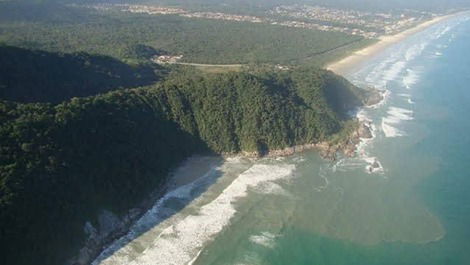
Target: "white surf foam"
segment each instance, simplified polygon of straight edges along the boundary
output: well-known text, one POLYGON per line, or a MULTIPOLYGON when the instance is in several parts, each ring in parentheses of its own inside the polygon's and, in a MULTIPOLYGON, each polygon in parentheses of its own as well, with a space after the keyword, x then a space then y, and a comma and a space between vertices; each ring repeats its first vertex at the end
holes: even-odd
POLYGON ((392 137, 405 136, 404 132, 401 131, 395 127, 394 128, 391 124, 397 125, 398 124, 402 121, 411 120, 415 119, 412 117, 413 111, 406 109, 395 107, 389 107, 388 111, 387 112, 388 116, 383 118, 382 119, 382 129, 386 137, 392 137))
MULTIPOLYGON (((408 64, 413 62, 417 58, 421 56, 436 39, 446 37, 453 25, 446 25, 432 29, 426 35, 422 34, 416 38, 417 42, 411 43, 405 43, 390 50, 389 55, 374 65, 356 74, 355 78, 360 82, 364 82, 368 85, 386 90, 387 96, 381 104, 375 108, 387 104, 387 97, 391 95, 390 90, 394 87, 388 87, 389 81, 401 81, 403 86, 409 89, 413 88, 420 80, 421 76, 421 71, 415 67, 411 68, 408 64)), ((361 165, 365 166, 367 173, 382 173, 384 170, 380 162, 372 155, 368 154, 368 147, 375 137, 375 128, 374 123, 368 116, 368 107, 357 113, 356 117, 361 121, 370 122, 374 138, 370 139, 362 139, 357 147, 357 157, 343 159, 339 161, 333 166, 333 170, 345 171, 346 170, 354 169, 361 165)), ((408 109, 395 107, 391 107, 386 110, 386 116, 375 122, 381 122, 381 129, 386 137, 397 137, 407 135, 399 126, 400 122, 413 120, 413 111, 408 109)), ((407 104, 415 104, 410 94, 399 94, 407 104)), ((441 50, 447 47, 447 45, 437 45, 437 49, 430 53, 437 56, 442 55, 441 50)))
POLYGON ((406 74, 403 78, 403 85, 408 89, 409 89, 419 81, 420 77, 419 73, 416 70, 408 69, 405 71, 407 72, 406 74))
POLYGON ((384 169, 382 165, 379 160, 375 157, 366 157, 365 160, 368 164, 366 167, 366 172, 369 173, 384 173, 384 169))
POLYGON ((405 56, 406 61, 408 61, 408 62, 414 59, 420 55, 421 55, 424 50, 428 45, 428 42, 422 42, 412 46, 406 51, 405 56))
MULTIPOLYGON (((92 263, 92 265, 105 264, 127 264, 133 255, 132 249, 127 247, 126 245, 139 234, 146 231, 162 221, 165 217, 174 213, 174 209, 167 208, 165 204, 174 199, 189 199, 193 190, 204 182, 207 181, 217 168, 213 167, 207 174, 194 181, 185 185, 179 187, 167 193, 155 203, 153 207, 149 210, 138 220, 133 224, 128 233, 128 234, 115 241, 115 242, 101 253, 92 263), (103 260, 119 249, 122 257, 118 262, 112 258, 108 260, 103 260)), ((240 161, 236 158, 231 158, 232 161, 240 161)))
POLYGON ((406 93, 400 93, 396 95, 403 97, 408 98, 412 97, 411 96, 411 95, 406 93))
POLYGON ((388 71, 386 70, 391 68, 389 67, 393 67, 393 65, 398 59, 396 56, 392 55, 385 59, 378 65, 371 70, 364 79, 366 83, 377 88, 384 89, 386 89, 386 87, 388 80, 384 80, 384 73, 388 71))
POLYGON ((416 103, 412 100, 412 96, 410 94, 402 93, 397 95, 400 96, 404 98, 409 104, 413 104, 416 103))
POLYGON ((146 248, 144 252, 131 260, 125 255, 113 255, 112 259, 105 260, 102 264, 157 264, 161 265, 170 264, 187 264, 193 260, 195 256, 212 237, 218 233, 229 224, 231 218, 235 215, 236 211, 234 204, 239 198, 247 196, 247 193, 250 188, 254 188, 263 183, 276 181, 285 178, 293 173, 295 166, 290 164, 280 165, 270 165, 256 164, 241 174, 227 187, 222 192, 217 198, 203 206, 193 215, 188 215, 180 220, 176 220, 173 224, 163 230, 146 248))
POLYGON ((385 118, 385 119, 387 123, 390 123, 397 124, 401 121, 406 120, 411 120, 415 119, 411 116, 413 113, 413 111, 407 109, 395 107, 389 107, 388 111, 386 112, 390 115, 385 118))
POLYGON ((352 170, 359 169, 364 167, 364 160, 359 157, 360 158, 344 158, 340 160, 334 165, 333 164, 332 171, 335 172, 337 171, 342 172, 346 172, 352 170))
POLYGON ((380 162, 375 157, 371 157, 368 152, 367 148, 376 138, 376 133, 377 129, 373 121, 367 116, 367 111, 363 109, 357 113, 357 117, 364 125, 368 127, 372 135, 372 138, 361 138, 356 148, 357 158, 349 158, 343 159, 337 162, 333 168, 335 172, 336 170, 343 171, 348 171, 352 169, 364 168, 366 172, 370 174, 375 173, 383 173, 384 170, 380 162))
POLYGON ((384 131, 385 136, 389 138, 392 137, 397 137, 405 135, 402 132, 396 128, 387 124, 384 117, 383 117, 381 126, 382 128, 383 133, 384 131))
POLYGON ((254 189, 256 192, 266 194, 277 194, 279 195, 290 196, 289 192, 287 191, 282 187, 278 184, 273 182, 263 182, 256 186, 254 189))
MULTIPOLYGON (((357 157, 349 158, 343 158, 333 165, 332 170, 334 172, 338 171, 341 172, 346 172, 359 169, 364 169, 366 173, 371 174, 380 174, 384 173, 384 169, 380 161, 375 157, 371 156, 367 151, 366 147, 372 142, 375 137, 375 133, 373 139, 361 139, 361 143, 358 145, 356 153, 357 153, 357 157)), ((321 186, 319 190, 317 187, 317 191, 321 191, 325 188, 321 186)), ((327 181, 329 180, 326 177, 322 175, 319 175, 327 181)))
POLYGON ((273 248, 275 245, 275 239, 277 236, 269 232, 262 232, 261 234, 257 235, 253 235, 249 237, 250 242, 260 245, 267 248, 273 248))
POLYGON ((389 69, 385 71, 383 78, 384 80, 389 81, 395 80, 403 70, 405 68, 406 64, 404 61, 399 61, 395 63, 389 68, 389 69))
MULTIPOLYGON (((377 66, 372 69, 366 76, 364 80, 369 84, 374 87, 382 90, 386 90, 389 82, 397 79, 403 71, 406 66, 407 61, 402 58, 395 55, 391 55, 381 63, 377 66)), ((399 54, 402 52, 398 52, 395 54, 399 54)))
POLYGON ((435 34, 432 38, 436 40, 442 37, 452 29, 453 28, 449 25, 448 25, 441 27, 435 34))
POLYGON ((360 121, 366 121, 368 122, 372 120, 367 116, 367 113, 365 109, 360 109, 356 114, 356 118, 360 121))
POLYGON ((297 156, 293 158, 292 157, 292 161, 293 161, 297 164, 301 163, 305 161, 306 161, 305 157, 301 156, 297 156))
POLYGON ((436 47, 442 50, 448 48, 448 45, 446 44, 438 44, 436 47))

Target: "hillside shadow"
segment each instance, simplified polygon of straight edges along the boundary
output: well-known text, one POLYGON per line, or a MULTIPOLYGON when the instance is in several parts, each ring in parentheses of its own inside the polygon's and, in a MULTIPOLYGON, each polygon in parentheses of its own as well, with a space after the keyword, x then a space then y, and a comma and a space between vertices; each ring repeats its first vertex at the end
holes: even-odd
POLYGON ((221 156, 204 156, 192 157, 182 163, 176 171, 172 174, 172 178, 179 178, 182 171, 187 170, 191 176, 189 182, 169 187, 164 191, 162 195, 157 198, 153 198, 151 206, 135 223, 131 225, 131 229, 115 236, 113 240, 106 242, 106 246, 94 253, 95 261, 99 264, 115 254, 132 242, 175 215, 192 203, 208 190, 224 173, 217 168, 224 162, 221 156), (203 173, 200 166, 197 171, 191 171, 194 165, 199 160, 207 166, 206 170, 203 173))
MULTIPOLYGON (((120 237, 115 247, 103 253, 101 259, 106 259, 134 240, 177 213, 201 196, 222 174, 217 168, 222 164, 223 159, 214 153, 207 144, 196 135, 181 129, 181 125, 173 121, 165 119, 164 115, 142 100, 132 101, 129 94, 123 93, 114 96, 113 101, 103 101, 95 100, 92 104, 84 102, 89 99, 79 99, 78 106, 88 105, 86 110, 75 112, 73 118, 67 119, 63 126, 57 130, 55 138, 62 151, 59 155, 67 165, 59 174, 68 178, 64 186, 54 194, 63 190, 72 191, 59 196, 70 204, 80 206, 75 215, 77 221, 74 230, 83 232, 83 225, 90 221, 96 228, 98 237, 88 239, 85 244, 91 252, 90 257, 97 257, 103 250, 97 240, 108 246, 120 237), (102 225, 96 216, 105 209, 128 220, 135 206, 145 212, 150 209, 149 214, 138 218, 137 227, 132 229, 133 233, 128 233, 127 227, 114 218, 108 219, 110 225, 102 225), (205 156, 196 159, 192 156, 197 154, 205 156), (107 232, 113 230, 111 234, 107 232)), ((72 241, 75 239, 65 236, 64 240, 72 241)), ((73 229, 67 225, 68 230, 73 229)))
POLYGON ((63 54, 0 45, 0 99, 25 103, 38 102, 58 103, 74 97, 84 97, 104 93, 112 90, 149 85, 159 80, 161 67, 154 65, 145 65, 131 66, 111 57, 83 53, 63 54))

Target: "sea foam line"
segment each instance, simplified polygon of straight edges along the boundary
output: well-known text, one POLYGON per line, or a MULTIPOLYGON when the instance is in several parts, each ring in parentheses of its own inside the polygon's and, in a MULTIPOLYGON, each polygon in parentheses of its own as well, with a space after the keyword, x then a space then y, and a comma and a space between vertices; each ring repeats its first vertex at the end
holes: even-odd
POLYGON ((167 193, 154 204, 152 208, 147 211, 144 215, 133 224, 126 235, 113 242, 114 243, 104 250, 92 263, 92 265, 105 264, 127 264, 131 261, 132 251, 127 245, 141 233, 147 231, 165 219, 165 218, 175 211, 164 206, 169 201, 175 199, 189 199, 191 196, 191 192, 197 187, 208 181, 210 177, 217 169, 217 167, 213 167, 204 175, 194 181, 179 187, 167 193), (117 250, 122 254, 126 253, 129 255, 120 255, 123 257, 128 256, 128 259, 116 261, 112 254, 116 252, 117 250))
POLYGON ((397 95, 400 96, 404 98, 409 104, 414 104, 416 103, 412 100, 412 96, 410 94, 402 93, 397 95))
POLYGON ((260 184, 279 180, 291 175, 295 169, 294 165, 287 164, 283 165, 270 165, 256 164, 238 176, 230 185, 225 188, 219 196, 212 201, 201 207, 196 214, 187 216, 164 229, 151 243, 142 254, 131 261, 125 258, 121 262, 118 258, 122 255, 117 256, 112 260, 106 261, 102 264, 157 264, 161 265, 170 264, 187 264, 193 261, 195 256, 200 252, 204 245, 229 224, 231 218, 235 215, 236 211, 234 204, 239 198, 246 197, 249 189, 254 187, 255 188, 260 184))
MULTIPOLYGON (((367 116, 367 112, 364 110, 358 111, 357 117, 359 121, 369 128, 370 132, 371 132, 372 138, 361 138, 359 143, 356 148, 356 154, 359 156, 360 160, 359 162, 354 161, 344 162, 346 161, 341 161, 335 165, 336 167, 340 166, 348 168, 355 168, 359 166, 363 167, 365 161, 365 170, 367 174, 377 173, 384 174, 384 169, 382 165, 379 160, 375 157, 371 157, 368 153, 366 147, 377 137, 376 133, 377 129, 373 121, 367 116)), ((383 100, 385 102, 385 96, 383 100)))
POLYGON ((411 120, 415 119, 411 116, 413 113, 413 111, 406 109, 395 107, 389 107, 387 114, 389 114, 390 115, 385 118, 384 117, 385 122, 393 124, 397 124, 405 120, 411 120))
POLYGON ((394 127, 387 124, 385 118, 383 118, 381 126, 384 133, 386 137, 390 138, 395 137, 404 136, 404 133, 402 132, 398 129, 394 127))
POLYGON ((385 72, 383 78, 386 81, 391 81, 396 79, 398 75, 402 72, 406 65, 407 64, 403 61, 399 61, 395 63, 386 71, 385 72))
MULTIPOLYGON (((366 74, 363 80, 369 85, 381 88, 387 92, 387 95, 379 106, 383 105, 390 93, 387 86, 390 81, 395 81, 399 78, 402 78, 402 85, 410 90, 420 80, 420 71, 406 67, 412 61, 423 54, 423 53, 433 40, 441 38, 449 32, 454 25, 444 25, 435 29, 432 33, 424 37, 420 37, 420 42, 415 44, 396 47, 392 54, 370 69, 358 73, 354 76, 357 80, 361 80, 360 75, 366 74)), ((403 121, 413 120, 413 111, 406 109, 394 107, 390 107, 387 111, 387 116, 382 118, 381 124, 381 128, 386 137, 393 137, 404 136, 406 133, 393 126, 403 121)), ((358 112, 357 118, 362 122, 366 122, 370 127, 373 133, 373 139, 362 139, 357 147, 357 153, 360 159, 366 162, 366 168, 368 173, 379 172, 383 172, 384 170, 380 162, 374 157, 369 155, 366 148, 375 137, 375 127, 373 122, 367 117, 367 113, 364 109, 358 112)), ((359 163, 352 159, 346 159, 335 164, 333 170, 342 170, 357 167, 359 163)), ((399 94, 410 104, 414 104, 411 95, 407 94, 399 94)), ((442 55, 440 52, 436 55, 442 55)))
POLYGON ((403 85, 408 89, 409 89, 419 81, 420 77, 420 76, 417 71, 411 69, 407 69, 406 72, 407 72, 405 76, 403 78, 403 85))
POLYGON ((389 107, 388 111, 387 112, 388 116, 383 118, 382 119, 382 129, 386 137, 394 137, 405 136, 404 132, 403 132, 396 128, 391 125, 392 124, 396 125, 405 120, 413 120, 414 118, 412 117, 413 111, 411 110, 406 109, 397 107, 389 107))
POLYGON ((369 165, 367 166, 366 167, 366 171, 369 173, 384 173, 384 169, 382 165, 379 160, 375 157, 365 157, 364 159, 366 160, 369 165))
POLYGON ((258 245, 260 245, 267 248, 273 248, 275 245, 275 240, 277 236, 276 235, 269 232, 262 232, 262 233, 257 235, 253 235, 249 237, 249 241, 258 245))

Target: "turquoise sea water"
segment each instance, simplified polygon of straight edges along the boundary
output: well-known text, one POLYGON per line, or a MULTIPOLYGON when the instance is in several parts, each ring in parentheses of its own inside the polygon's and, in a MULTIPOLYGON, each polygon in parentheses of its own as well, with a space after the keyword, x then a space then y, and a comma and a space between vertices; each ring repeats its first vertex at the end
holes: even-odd
POLYGON ((440 264, 459 265, 470 264, 470 25, 469 16, 461 16, 434 26, 390 48, 352 72, 347 78, 359 85, 374 86, 386 91, 386 100, 380 105, 360 111, 359 118, 369 121, 374 130, 375 138, 360 145, 357 158, 347 158, 334 162, 323 161, 314 151, 288 158, 266 159, 255 162, 240 158, 230 160, 215 168, 197 182, 180 188, 160 201, 131 231, 130 235, 113 245, 94 264, 297 264, 404 264, 417 265, 440 264), (201 183, 208 180, 215 181, 203 194, 194 199, 191 194, 200 194, 201 183), (371 173, 369 166, 376 161, 381 167, 371 173), (163 221, 155 222, 162 215, 169 212, 173 215, 163 221), (183 204, 192 199, 182 210, 172 211, 176 205, 183 204))

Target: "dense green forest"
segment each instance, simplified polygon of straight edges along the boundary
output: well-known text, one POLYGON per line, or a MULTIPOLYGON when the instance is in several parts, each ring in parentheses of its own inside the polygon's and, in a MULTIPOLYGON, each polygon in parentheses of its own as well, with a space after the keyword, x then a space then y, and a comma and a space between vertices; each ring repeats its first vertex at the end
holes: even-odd
POLYGON ((88 53, 106 55, 133 63, 145 61, 147 55, 164 53, 177 55, 184 54, 183 60, 187 62, 223 64, 246 63, 298 64, 299 62, 320 65, 324 64, 327 58, 335 57, 334 49, 352 44, 367 44, 362 37, 336 32, 327 32, 259 23, 255 23, 186 18, 169 15, 154 16, 141 14, 133 14, 116 11, 98 11, 90 9, 47 4, 43 5, 0 3, 0 41, 8 45, 45 50, 53 52, 65 52, 69 53, 82 51, 88 53), (155 51, 142 54, 135 50, 143 45, 155 51))
MULTIPOLYGON (((0 264, 63 264, 64 260, 73 255, 85 240, 83 226, 87 220, 94 220, 100 210, 105 209, 121 214, 137 204, 153 190, 163 184, 169 171, 192 154, 235 153, 241 151, 256 151, 262 154, 273 149, 323 140, 340 131, 345 122, 347 110, 362 103, 364 92, 330 72, 313 68, 299 68, 294 71, 274 72, 261 71, 220 74, 205 74, 183 68, 171 74, 165 80, 153 85, 131 89, 121 89, 90 97, 70 99, 59 104, 47 103, 23 103, 1 100, 0 105, 0 232, 0 264)), ((37 89, 42 90, 41 83, 37 83, 37 89)), ((60 80, 54 84, 61 88, 60 80)), ((62 96, 60 88, 56 92, 62 96)), ((12 98, 19 98, 13 93, 12 98)), ((52 95, 51 100, 58 98, 52 95)))
POLYGON ((366 93, 330 72, 310 66, 294 67, 287 71, 274 70, 274 63, 322 65, 325 60, 346 52, 347 48, 330 51, 340 47, 356 47, 364 44, 361 38, 339 33, 288 28, 271 25, 183 18, 176 16, 155 16, 100 11, 56 4, 52 1, 0 1, 0 250, 0 264, 35 264, 62 265, 66 259, 76 254, 86 239, 83 228, 86 221, 96 222, 97 214, 105 208, 122 215, 164 184, 169 172, 189 156, 199 154, 237 153, 243 151, 256 152, 262 155, 270 150, 330 139, 334 135, 341 135, 348 118, 347 111, 362 104, 366 93), (162 54, 183 54, 186 61, 204 63, 248 63, 243 72, 218 74, 203 73, 191 68, 174 66, 165 68, 149 63, 149 57, 162 54), (267 67, 253 67, 259 63, 268 63, 267 67))
POLYGON ((149 66, 139 65, 131 66, 109 57, 96 55, 92 56, 84 53, 68 54, 58 54, 41 51, 32 51, 19 48, 0 45, 0 98, 8 100, 23 102, 52 102, 57 103, 73 97, 80 97, 94 95, 116 89, 148 85, 157 81, 165 73, 155 65, 149 66))

